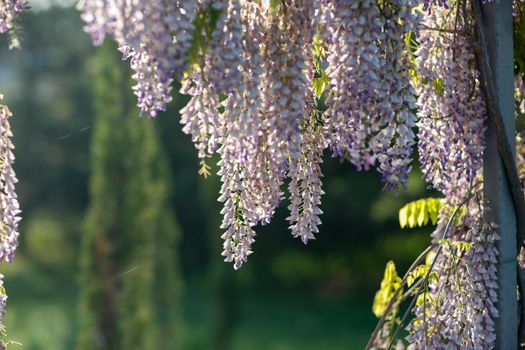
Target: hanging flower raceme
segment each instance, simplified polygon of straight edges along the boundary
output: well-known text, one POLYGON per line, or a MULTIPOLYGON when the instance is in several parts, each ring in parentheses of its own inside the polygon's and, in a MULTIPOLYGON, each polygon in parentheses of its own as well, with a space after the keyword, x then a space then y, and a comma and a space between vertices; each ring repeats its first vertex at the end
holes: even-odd
POLYGON ((106 35, 114 33, 114 28, 118 15, 115 1, 109 0, 80 0, 77 4, 77 8, 81 13, 81 18, 85 23, 83 28, 86 33, 90 34, 92 41, 94 45, 101 45, 106 35))
POLYGON ((377 159, 378 170, 382 175, 387 188, 395 188, 406 185, 411 167, 413 147, 415 143, 415 134, 413 130, 415 126, 416 94, 412 84, 411 68, 413 68, 411 46, 413 37, 417 31, 420 19, 420 13, 413 10, 418 2, 413 0, 395 0, 386 3, 382 11, 385 21, 384 30, 385 36, 380 49, 381 68, 379 72, 379 76, 382 82, 376 93, 376 111, 370 115, 369 123, 371 127, 372 136, 369 142, 370 149, 377 159))
POLYGON ((415 309, 415 318, 411 323, 409 341, 414 349, 429 348, 493 349, 495 341, 494 319, 499 317, 495 306, 497 299, 497 250, 494 242, 498 239, 496 231, 491 223, 487 221, 484 211, 481 168, 485 143, 485 128, 486 110, 481 95, 471 38, 463 19, 468 13, 460 15, 453 9, 445 7, 435 7, 426 17, 419 35, 419 47, 417 51, 417 73, 419 148, 421 167, 427 182, 445 194, 447 204, 441 212, 440 221, 433 235, 434 242, 441 246, 435 262, 428 290, 419 297, 421 301, 415 309), (452 209, 462 204, 456 218, 451 218, 452 209), (450 226, 448 233, 445 226, 450 226))
MULTIPOLYGON (((202 56, 199 69, 194 69, 193 77, 189 78, 183 85, 180 92, 183 94, 192 96, 189 102, 181 111, 181 122, 184 126, 182 131, 193 136, 192 140, 198 150, 198 157, 203 158, 213 155, 217 150, 218 146, 222 143, 226 133, 224 121, 219 112, 219 103, 220 95, 241 90, 239 83, 242 79, 240 67, 243 62, 243 53, 242 46, 244 37, 240 14, 241 6, 239 0, 235 0, 228 3, 221 1, 217 1, 212 4, 213 9, 222 11, 211 37, 211 44, 207 52, 199 52, 202 56)), ((207 36, 203 32, 203 37, 207 36)))
POLYGON ((367 140, 371 132, 370 118, 376 111, 375 97, 377 89, 381 88, 381 79, 379 73, 383 63, 380 56, 379 42, 384 40, 385 34, 382 30, 384 22, 375 0, 366 0, 358 2, 338 0, 327 3, 322 14, 322 22, 325 27, 325 40, 328 44, 327 71, 331 84, 331 90, 326 102, 328 106, 326 126, 331 148, 335 155, 346 157, 360 169, 368 169, 375 164, 375 158, 367 146, 367 140))
MULTIPOLYGON (((433 237, 441 247, 440 255, 436 255, 428 289, 419 296, 419 302, 414 311, 415 317, 409 326, 410 334, 408 338, 411 349, 493 349, 495 344, 495 319, 499 316, 496 306, 497 300, 497 250, 495 244, 498 237, 493 226, 485 220, 478 198, 469 200, 465 207, 459 212, 459 216, 451 220, 452 206, 446 206, 442 211, 441 218, 433 237), (444 234, 448 220, 455 221, 446 236, 444 234)), ((478 193, 483 192, 480 185, 474 189, 478 193)))
POLYGON ((288 164, 296 161, 300 154, 301 134, 301 125, 307 114, 306 97, 308 93, 308 80, 305 74, 307 56, 306 49, 310 47, 315 29, 311 14, 312 1, 304 0, 295 0, 289 2, 286 8, 282 7, 267 12, 268 21, 265 25, 265 32, 263 47, 263 65, 264 69, 262 93, 263 99, 263 109, 269 113, 265 121, 265 127, 269 134, 268 141, 268 147, 283 177, 286 173, 288 164))
POLYGON ((240 0, 232 0, 230 1, 215 1, 214 7, 222 11, 213 33, 209 50, 210 52, 207 61, 211 63, 211 67, 208 78, 216 91, 226 94, 234 91, 238 86, 241 77, 240 66, 242 63, 242 43, 244 36, 241 20, 241 7, 240 0))
POLYGON ((15 189, 15 185, 18 181, 13 168, 15 157, 13 153, 14 146, 11 140, 12 135, 9 120, 12 114, 6 105, 0 105, 0 210, 0 260, 10 262, 14 258, 14 254, 18 243, 18 229, 20 209, 15 189))
POLYGON ((130 65, 134 72, 133 77, 137 82, 133 89, 138 100, 138 107, 142 112, 154 117, 160 111, 164 111, 171 100, 171 87, 174 77, 181 78, 189 61, 188 52, 191 48, 194 29, 193 22, 201 4, 197 1, 189 0, 172 1, 160 0, 149 1, 141 0, 136 1, 110 0, 82 0, 77 6, 82 12, 82 18, 86 22, 85 30, 90 33, 95 44, 101 44, 106 34, 114 38, 123 54, 124 59, 130 59, 130 65))
POLYGON ((251 222, 264 224, 269 223, 281 198, 282 174, 268 146, 270 132, 267 121, 272 116, 263 110, 262 81, 263 72, 262 68, 261 45, 264 39, 264 34, 259 31, 261 23, 265 21, 265 11, 261 5, 246 3, 243 10, 243 29, 246 34, 243 43, 243 59, 241 67, 242 78, 238 83, 238 87, 229 95, 225 105, 225 117, 228 139, 233 139, 239 146, 237 150, 237 161, 243 166, 246 179, 244 191, 247 199, 252 203, 251 208, 247 213, 251 222))
MULTIPOLYGON (((16 192, 15 191, 15 186, 18 181, 13 168, 15 157, 13 152, 14 146, 11 139, 13 135, 11 130, 9 118, 13 115, 7 106, 1 103, 4 96, 0 94, 0 261, 12 262, 18 243, 18 227, 20 219, 20 210, 16 192)), ((13 28, 14 22, 17 16, 22 12, 26 5, 26 1, 16 0, 0 0, 0 33, 10 32, 13 28)), ((4 329, 3 322, 6 309, 7 295, 3 285, 3 280, 4 276, 0 273, 0 335, 4 335, 4 329)), ((10 47, 18 45, 17 37, 11 37, 10 43, 10 47)), ((0 345, 5 346, 4 342, 0 340, 0 345)))
POLYGON ((290 215, 287 219, 291 224, 290 228, 294 237, 299 237, 305 244, 311 239, 315 239, 314 234, 319 232, 318 227, 321 223, 319 216, 324 212, 320 209, 321 197, 324 193, 322 189, 322 176, 321 167, 323 151, 326 147, 322 125, 319 123, 317 111, 312 111, 309 120, 306 120, 303 126, 303 130, 301 148, 301 153, 296 165, 290 169, 289 175, 290 179, 289 187, 290 197, 290 206, 289 204, 290 215))
POLYGON ((222 140, 224 133, 224 122, 222 117, 219 113, 220 104, 218 95, 212 87, 208 77, 208 67, 206 66, 203 71, 194 73, 193 77, 184 82, 180 91, 183 94, 192 96, 187 105, 180 111, 181 115, 181 122, 183 125, 183 132, 190 135, 194 144, 198 151, 198 157, 204 158, 214 154, 222 140))
POLYGON ((329 50, 327 72, 331 82, 331 90, 327 100, 327 133, 333 153, 348 159, 360 169, 367 170, 376 165, 388 188, 396 188, 405 185, 411 168, 412 150, 416 140, 413 130, 415 123, 415 91, 411 84, 411 53, 406 44, 419 22, 420 14, 414 11, 417 1, 407 0, 386 2, 381 9, 373 0, 357 2, 337 1, 325 4, 320 17, 326 31, 324 35, 329 50))
POLYGON ((455 11, 437 8, 426 17, 424 23, 425 27, 420 32, 420 45, 417 51, 417 68, 418 116, 419 140, 418 144, 421 167, 427 182, 446 195, 452 194, 465 183, 470 183, 482 165, 483 150, 485 145, 485 128, 486 110, 481 95, 473 48, 469 36, 469 32, 457 28, 455 11))
POLYGON ((26 2, 23 0, 0 0, 0 34, 5 33, 13 29, 13 25, 15 20, 18 16, 24 9, 26 6, 26 2))

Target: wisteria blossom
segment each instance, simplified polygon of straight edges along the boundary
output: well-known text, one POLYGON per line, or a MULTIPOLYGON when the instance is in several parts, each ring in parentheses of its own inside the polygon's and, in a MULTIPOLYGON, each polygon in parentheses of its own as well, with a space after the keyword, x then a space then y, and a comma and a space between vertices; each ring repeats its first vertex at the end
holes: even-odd
POLYGON ((198 151, 198 155, 201 159, 212 155, 217 151, 218 147, 221 142, 224 135, 224 122, 219 112, 220 105, 219 96, 210 84, 207 67, 200 73, 196 73, 189 79, 184 82, 180 91, 183 94, 191 96, 190 100, 184 108, 180 110, 181 116, 181 123, 184 125, 182 129, 184 133, 191 135, 194 144, 198 151))
POLYGON ((418 1, 394 1, 385 3, 384 8, 379 8, 374 0, 357 2, 337 1, 327 4, 321 14, 321 21, 326 27, 325 39, 328 44, 327 73, 331 82, 331 92, 327 99, 328 110, 326 127, 331 148, 335 155, 347 158, 360 169, 366 170, 377 165, 388 188, 395 188, 406 185, 412 161, 412 149, 415 143, 414 127, 416 119, 414 114, 416 98, 409 71, 411 66, 409 49, 406 44, 407 38, 416 28, 420 17, 419 13, 412 11, 418 1))
MULTIPOLYGON (((443 215, 433 235, 434 240, 447 239, 440 241, 441 254, 435 257, 433 272, 435 278, 431 278, 428 289, 419 297, 421 301, 415 308, 415 319, 410 323, 408 340, 412 349, 493 349, 495 345, 495 320, 498 316, 497 304, 497 253, 495 242, 498 238, 495 228, 484 219, 484 213, 479 211, 481 207, 476 199, 468 201, 465 211, 444 237, 445 227, 449 218, 443 215), (467 244, 470 249, 461 249, 461 244, 467 244)), ((479 185, 474 191, 482 191, 479 185)), ((446 212, 450 207, 445 207, 444 212, 446 212)))
MULTIPOLYGON (((123 59, 132 68, 133 89, 141 115, 154 117, 167 108, 174 84, 181 82, 180 93, 188 97, 188 103, 181 111, 182 131, 190 136, 202 161, 219 155, 218 171, 222 184, 218 200, 222 203, 223 257, 238 270, 253 252, 257 225, 267 225, 287 193, 291 235, 306 243, 315 237, 321 224, 322 167, 325 150, 352 163, 358 170, 378 169, 386 188, 398 191, 407 185, 416 147, 423 176, 428 185, 441 193, 445 204, 432 237, 440 252, 435 258, 433 275, 408 327, 410 349, 494 349, 495 343, 496 295, 497 229, 485 216, 482 170, 487 114, 475 58, 472 1, 422 0, 285 0, 281 1, 225 0, 80 0, 78 4, 85 30, 97 46, 107 38, 116 42, 123 59), (463 209, 455 220, 450 222, 450 211, 462 203, 463 209)), ((12 261, 17 244, 20 210, 15 189, 14 159, 9 108, 0 104, 0 261, 12 261)), ((0 33, 13 32, 17 17, 26 6, 24 0, 0 0, 0 33)), ((518 136, 517 156, 520 179, 525 184, 525 142, 518 136)), ((518 116, 525 113, 522 75, 516 78, 518 116)), ((0 274, 0 322, 4 314, 6 299, 0 274)), ((515 21, 523 15, 516 5, 514 11, 515 21)))
POLYGON ((171 101, 171 90, 174 77, 180 78, 186 69, 189 60, 188 55, 194 32, 194 20, 200 5, 198 1, 168 1, 162 0, 144 1, 98 0, 81 0, 77 6, 82 12, 82 17, 86 24, 84 29, 90 33, 95 44, 100 44, 106 35, 114 38, 123 54, 123 59, 129 59, 131 67, 134 72, 133 77, 137 82, 133 89, 138 100, 138 106, 142 113, 146 113, 152 116, 156 116, 158 112, 166 109, 166 105, 171 101))
POLYGON ((320 209, 321 197, 324 193, 322 189, 322 176, 321 166, 323 155, 323 151, 326 146, 323 137, 323 131, 321 126, 316 124, 316 114, 313 114, 310 120, 306 121, 303 127, 304 131, 301 147, 301 154, 298 159, 296 165, 290 171, 289 177, 290 177, 289 189, 290 195, 290 206, 289 204, 290 216, 287 218, 291 225, 290 227, 293 237, 299 237, 305 244, 311 239, 315 238, 314 234, 319 232, 318 226, 322 223, 319 216, 324 212, 320 209))
MULTIPOLYGON (((474 50, 466 32, 457 35, 449 31, 436 35, 433 30, 422 30, 420 34, 420 45, 416 53, 418 80, 417 90, 419 97, 417 102, 418 106, 419 151, 421 168, 428 183, 446 195, 454 194, 460 188, 462 183, 469 183, 481 168, 485 138, 485 129, 486 109, 482 98, 475 61, 474 50)), ((441 28, 447 23, 450 26, 442 29, 453 29, 456 24, 452 22, 446 22, 446 18, 455 18, 454 14, 443 8, 436 9, 426 17, 424 23, 427 28, 441 28)))
POLYGON ((327 73, 330 78, 331 92, 327 99, 327 121, 326 125, 331 148, 335 155, 346 157, 360 169, 368 169, 375 164, 375 156, 367 146, 367 140, 371 132, 372 125, 366 121, 373 118, 377 108, 375 99, 377 90, 382 87, 380 71, 384 63, 380 55, 379 42, 384 40, 385 34, 382 30, 385 20, 376 4, 375 0, 366 0, 362 2, 350 2, 341 0, 327 3, 321 22, 326 26, 326 40, 328 44, 327 73))
POLYGON ((18 16, 24 9, 26 6, 26 2, 23 0, 2 0, 0 3, 0 34, 5 33, 13 29, 14 22, 18 16))
MULTIPOLYGON (((0 93, 0 261, 9 262, 13 260, 18 243, 20 214, 21 213, 15 188, 15 186, 18 181, 13 168, 15 157, 13 152, 14 148, 12 141, 13 134, 11 130, 10 121, 12 114, 8 107, 2 103, 3 95, 0 93)), ((14 22, 19 14, 23 11, 26 6, 26 2, 21 0, 0 0, 0 33, 6 33, 12 31, 14 26, 14 22)), ((5 291, 3 278, 5 277, 0 273, 0 329, 2 326, 6 309, 7 295, 5 291)), ((16 46, 18 42, 16 37, 11 37, 10 47, 16 46)), ((5 344, 0 340, 0 345, 5 344)))
POLYGON ((6 310, 7 296, 4 286, 4 277, 1 273, 0 276, 0 324, 3 324, 3 322, 6 310))
POLYGON ((15 158, 13 152, 14 146, 11 140, 12 134, 10 126, 9 119, 12 115, 9 109, 4 105, 0 105, 0 204, 1 208, 0 215, 0 223, 1 227, 0 236, 0 260, 10 262, 14 258, 14 254, 18 243, 18 226, 20 219, 19 215, 20 211, 15 186, 18 181, 13 168, 15 158))

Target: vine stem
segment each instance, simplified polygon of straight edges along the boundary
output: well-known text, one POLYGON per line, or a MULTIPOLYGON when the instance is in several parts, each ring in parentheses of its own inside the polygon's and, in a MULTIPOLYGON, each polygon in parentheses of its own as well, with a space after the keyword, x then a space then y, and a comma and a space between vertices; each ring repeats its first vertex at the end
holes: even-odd
POLYGON ((400 293, 407 281, 407 279, 410 274, 417 266, 436 245, 430 245, 416 258, 405 274, 398 289, 397 288, 395 292, 387 306, 382 316, 378 322, 364 350, 369 350, 371 349, 376 338, 383 326, 386 321, 386 319, 392 310, 400 293))
MULTIPOLYGON (((387 349, 390 350, 398 336, 401 329, 404 323, 411 311, 416 302, 418 297, 423 289, 427 284, 430 277, 432 271, 437 261, 437 260, 443 249, 443 245, 441 243, 431 264, 418 291, 414 297, 411 302, 394 333, 387 349)), ((444 231, 441 239, 446 239, 451 226, 460 208, 464 206, 472 196, 469 194, 461 204, 455 208, 453 212, 449 218, 444 231)))
MULTIPOLYGON (((498 152, 502 161, 506 177, 508 181, 515 211, 517 226, 517 250, 519 255, 525 238, 525 201, 514 156, 509 139, 506 134, 503 119, 498 100, 493 72, 490 63, 487 44, 487 40, 484 30, 484 21, 479 0, 473 0, 473 5, 474 15, 478 45, 476 45, 478 53, 476 56, 477 60, 478 68, 481 74, 482 89, 485 99, 488 114, 494 125, 494 129, 497 140, 498 152)), ((518 282, 520 294, 520 303, 519 340, 520 349, 525 347, 525 274, 516 260, 518 267, 518 282)))
MULTIPOLYGON (((380 331, 384 325, 388 316, 392 310, 393 306, 396 305, 397 299, 407 281, 408 277, 410 274, 426 256, 431 250, 435 248, 436 242, 427 247, 414 261, 405 274, 398 289, 395 292, 384 312, 377 324, 364 350, 370 350, 372 347, 380 331)), ((461 207, 466 204, 471 197, 470 191, 465 199, 459 206, 455 208, 448 221, 441 239, 446 238, 448 230, 449 230, 454 218, 461 207)), ((431 271, 442 249, 442 246, 440 246, 426 275, 423 284, 427 281, 431 271)), ((417 294, 414 298, 414 301, 417 297, 417 294)), ((407 312, 407 314, 410 310, 410 306, 407 312)), ((398 329, 396 329, 396 334, 398 333, 398 329)), ((419 294, 420 290, 416 293, 419 294)))

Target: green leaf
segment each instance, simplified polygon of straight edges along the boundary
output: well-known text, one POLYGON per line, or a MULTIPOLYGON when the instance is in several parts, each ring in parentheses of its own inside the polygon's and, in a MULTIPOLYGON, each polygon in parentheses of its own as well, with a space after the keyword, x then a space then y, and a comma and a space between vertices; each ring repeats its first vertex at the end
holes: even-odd
POLYGON ((269 2, 270 8, 271 10, 275 10, 279 5, 281 0, 270 0, 270 4, 269 2))
POLYGON ((406 205, 399 210, 399 220, 400 226, 401 228, 405 228, 407 226, 408 220, 408 208, 406 205))
POLYGON ((412 202, 408 204, 408 210, 409 214, 408 219, 408 223, 410 228, 414 228, 416 224, 416 217, 418 213, 418 201, 414 202, 412 202))
POLYGON ((440 78, 436 78, 432 81, 435 92, 439 95, 443 95, 444 93, 444 84, 442 79, 440 78))
POLYGON ((429 215, 428 211, 426 207, 426 201, 423 201, 419 203, 419 214, 417 218, 417 224, 420 228, 421 227, 428 224, 429 219, 429 215))
POLYGON ((191 71, 198 62, 202 54, 205 53, 211 40, 212 35, 217 25, 217 23, 221 10, 214 9, 213 6, 209 6, 206 10, 200 11, 197 14, 194 20, 194 26, 195 28, 193 32, 192 44, 188 52, 189 61, 188 68, 191 71))
POLYGON ((418 265, 413 271, 408 274, 407 279, 407 285, 408 287, 412 286, 414 282, 420 278, 424 278, 428 272, 429 270, 429 266, 427 265, 418 265))
POLYGON ((426 198, 411 202, 402 207, 399 211, 399 221, 401 228, 410 227, 410 228, 427 226, 431 222, 434 226, 437 222, 440 210, 443 206, 441 199, 435 198, 426 198))
MULTIPOLYGON (((380 289, 376 292, 372 309, 373 313, 379 318, 382 317, 385 312, 388 305, 396 292, 401 286, 402 279, 398 276, 395 265, 394 261, 389 261, 386 266, 383 279, 381 282, 380 289)), ((398 293, 398 298, 401 298, 401 293, 398 293)), ((392 314, 396 312, 395 310, 392 310, 392 314)))

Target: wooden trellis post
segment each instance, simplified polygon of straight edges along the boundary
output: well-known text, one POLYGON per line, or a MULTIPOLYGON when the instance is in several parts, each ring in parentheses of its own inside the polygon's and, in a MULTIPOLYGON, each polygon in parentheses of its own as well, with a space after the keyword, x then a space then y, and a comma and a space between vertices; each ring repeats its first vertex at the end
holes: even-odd
MULTIPOLYGON (((484 193, 490 209, 487 214, 488 218, 498 225, 498 232, 501 238, 497 243, 499 252, 498 263, 498 285, 499 289, 498 302, 499 317, 496 321, 496 349, 503 350, 518 349, 518 334, 517 279, 517 229, 516 214, 503 164, 499 155, 494 124, 489 120, 487 136, 487 146, 484 157, 484 193)), ((484 21, 484 28, 499 108, 503 119, 506 135, 515 154, 514 74, 513 51, 512 0, 500 0, 487 4, 482 4, 482 13, 484 21)))

